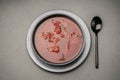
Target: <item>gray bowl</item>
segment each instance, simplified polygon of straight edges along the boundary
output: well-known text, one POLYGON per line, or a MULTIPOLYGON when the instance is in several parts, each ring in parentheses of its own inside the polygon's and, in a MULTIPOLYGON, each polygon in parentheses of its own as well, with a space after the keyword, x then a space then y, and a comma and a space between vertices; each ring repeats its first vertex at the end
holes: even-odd
MULTIPOLYGON (((61 66, 69 64, 74 61, 79 57, 81 56, 84 50, 85 44, 85 42, 84 35, 85 37, 84 33, 85 33, 83 29, 82 30, 83 25, 82 24, 84 23, 80 23, 82 22, 77 19, 80 18, 71 12, 64 10, 52 10, 54 11, 49 11, 41 15, 36 19, 34 20, 29 29, 27 36, 28 39, 29 37, 29 42, 28 40, 26 41, 30 43, 27 43, 27 46, 29 46, 29 48, 33 51, 36 56, 38 56, 39 59, 45 63, 49 64, 50 65, 61 66), (69 61, 62 63, 56 63, 50 62, 46 60, 39 55, 38 54, 35 48, 33 43, 33 39, 34 33, 38 25, 39 24, 44 20, 51 17, 55 17, 53 16, 63 16, 68 18, 74 21, 79 27, 81 31, 83 36, 82 35, 83 40, 82 47, 80 51, 77 56, 72 59, 69 61)), ((29 53, 31 52, 29 51, 28 51, 29 53)))

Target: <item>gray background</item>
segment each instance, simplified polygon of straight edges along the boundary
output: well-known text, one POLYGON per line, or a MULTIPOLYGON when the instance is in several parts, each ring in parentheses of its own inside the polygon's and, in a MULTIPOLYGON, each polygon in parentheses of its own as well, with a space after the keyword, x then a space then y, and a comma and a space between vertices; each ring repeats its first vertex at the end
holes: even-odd
POLYGON ((120 0, 0 0, 0 80, 120 80, 120 28, 120 0), (36 66, 29 56, 27 51, 26 48, 26 35, 29 28, 29 27, 34 19, 36 19, 40 14, 53 9, 64 9, 72 11, 74 13, 82 18, 85 22, 90 30, 92 38, 92 47, 89 55, 85 62, 76 69, 73 71, 67 73, 59 74, 55 74, 47 72, 36 66), (90 28, 90 22, 93 16, 97 16, 96 15, 100 16, 102 18, 104 25, 102 30, 99 34, 99 45, 100 69, 96 70, 94 65, 94 52, 95 48, 94 39, 94 35, 90 28))

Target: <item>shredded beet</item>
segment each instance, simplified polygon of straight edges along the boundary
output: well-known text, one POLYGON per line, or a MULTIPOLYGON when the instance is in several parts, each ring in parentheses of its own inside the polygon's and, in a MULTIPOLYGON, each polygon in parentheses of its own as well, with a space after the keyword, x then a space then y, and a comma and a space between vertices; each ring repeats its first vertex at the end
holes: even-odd
POLYGON ((58 53, 60 51, 59 46, 55 45, 56 46, 51 47, 52 51, 53 52, 58 53))
POLYGON ((57 32, 55 33, 60 34, 61 32, 61 27, 60 26, 56 26, 54 32, 57 32))
POLYGON ((54 23, 53 21, 53 24, 55 27, 54 33, 55 32, 58 34, 62 33, 61 32, 61 23, 59 21, 55 21, 54 23))
POLYGON ((55 35, 53 33, 49 32, 48 31, 48 35, 49 39, 53 37, 55 35))
POLYGON ((62 54, 62 58, 59 59, 59 61, 64 61, 65 60, 64 55, 65 54, 62 54))
POLYGON ((42 37, 45 39, 49 38, 48 37, 47 33, 43 32, 42 33, 42 37))
POLYGON ((49 40, 49 42, 52 42, 56 44, 59 40, 58 36, 57 38, 53 37, 52 36, 49 40))
POLYGON ((71 36, 75 35, 75 32, 73 32, 72 31, 71 36))

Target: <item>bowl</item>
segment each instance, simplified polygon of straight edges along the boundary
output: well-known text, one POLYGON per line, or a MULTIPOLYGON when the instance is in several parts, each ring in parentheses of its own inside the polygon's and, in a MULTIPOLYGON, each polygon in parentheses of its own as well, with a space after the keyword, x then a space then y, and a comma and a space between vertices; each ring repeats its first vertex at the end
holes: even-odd
POLYGON ((32 49, 34 52, 34 54, 38 56, 40 60, 46 63, 51 65, 55 65, 57 66, 70 64, 70 63, 75 61, 77 58, 81 56, 85 46, 84 36, 84 32, 81 27, 82 25, 82 24, 78 19, 77 21, 78 16, 69 11, 63 10, 51 10, 53 11, 49 11, 42 14, 36 19, 33 22, 29 29, 28 33, 31 39, 30 38, 31 42, 30 45, 32 45, 32 49))

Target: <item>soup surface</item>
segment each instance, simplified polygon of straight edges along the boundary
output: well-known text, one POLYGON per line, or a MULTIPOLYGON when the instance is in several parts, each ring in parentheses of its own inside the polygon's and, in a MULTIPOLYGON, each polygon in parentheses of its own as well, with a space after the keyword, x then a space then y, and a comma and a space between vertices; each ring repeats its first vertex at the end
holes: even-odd
POLYGON ((83 36, 81 31, 77 24, 72 20, 68 18, 64 17, 51 17, 53 18, 49 18, 42 22, 38 27, 35 32, 34 37, 34 45, 38 53, 41 57, 47 61, 54 63, 63 63, 71 60, 76 57, 79 53, 82 47, 83 43, 83 36))

